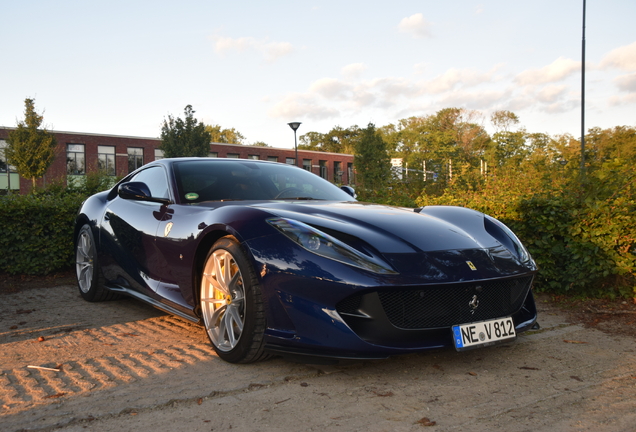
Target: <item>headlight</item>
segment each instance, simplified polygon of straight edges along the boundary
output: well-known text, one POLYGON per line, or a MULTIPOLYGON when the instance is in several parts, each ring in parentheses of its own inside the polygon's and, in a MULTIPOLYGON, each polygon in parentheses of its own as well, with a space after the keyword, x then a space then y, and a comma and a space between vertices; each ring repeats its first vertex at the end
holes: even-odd
POLYGON ((520 259, 520 261, 525 263, 532 260, 532 259, 529 253, 514 233, 504 224, 491 216, 485 215, 485 219, 484 219, 486 231, 496 239, 504 246, 520 259))
POLYGON ((396 274, 396 272, 386 263, 379 258, 367 255, 355 249, 343 242, 325 233, 299 221, 283 218, 271 218, 266 221, 273 226, 290 239, 308 251, 320 256, 349 265, 380 274, 396 274))

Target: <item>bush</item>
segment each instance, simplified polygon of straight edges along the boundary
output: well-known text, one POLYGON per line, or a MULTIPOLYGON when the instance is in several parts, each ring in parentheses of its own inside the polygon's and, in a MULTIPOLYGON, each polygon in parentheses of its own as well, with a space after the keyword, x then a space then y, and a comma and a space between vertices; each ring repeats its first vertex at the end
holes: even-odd
POLYGON ((483 186, 474 190, 449 188, 442 196, 421 195, 417 201, 419 205, 458 205, 472 208, 498 218, 512 229, 526 246, 539 266, 539 271, 535 284, 537 290, 581 295, 634 297, 636 293, 636 226, 635 222, 636 198, 631 182, 623 181, 620 185, 616 183, 617 176, 608 176, 602 169, 587 178, 585 182, 560 182, 556 180, 534 178, 522 172, 512 172, 490 177, 483 186))
POLYGON ((519 212, 525 217, 517 229, 526 240, 527 246, 541 267, 539 282, 540 286, 554 292, 574 292, 583 294, 616 296, 633 296, 636 257, 633 248, 636 238, 633 215, 634 203, 622 197, 605 200, 577 200, 570 197, 542 198, 534 197, 519 204, 519 212))
POLYGON ((0 249, 3 253, 0 257, 0 271, 13 274, 45 275, 57 270, 63 269, 72 265, 74 261, 73 229, 75 217, 84 197, 76 194, 58 195, 48 195, 11 195, 0 198, 0 225, 4 229, 0 239, 0 249))
POLYGON ((0 197, 0 225, 3 231, 0 241, 0 249, 3 253, 0 257, 0 272, 12 274, 44 275, 70 267, 74 262, 74 247, 73 238, 75 217, 84 199, 93 194, 111 187, 117 179, 98 172, 86 175, 82 184, 66 186, 62 183, 55 183, 30 195, 9 195, 0 197))

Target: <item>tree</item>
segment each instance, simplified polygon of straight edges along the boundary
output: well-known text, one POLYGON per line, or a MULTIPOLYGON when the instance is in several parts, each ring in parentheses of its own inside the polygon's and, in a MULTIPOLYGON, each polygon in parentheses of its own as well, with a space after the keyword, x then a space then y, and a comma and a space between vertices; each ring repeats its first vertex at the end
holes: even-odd
POLYGON ((205 127, 206 131, 210 133, 211 137, 211 141, 216 143, 237 144, 244 144, 245 137, 238 131, 234 128, 226 129, 222 129, 221 125, 206 125, 205 127))
POLYGON ((300 136, 298 148, 300 149, 325 152, 353 154, 360 136, 361 131, 356 124, 348 128, 343 128, 338 125, 325 134, 317 132, 309 132, 300 136))
POLYGON ((163 151, 166 158, 175 157, 204 157, 209 156, 210 150, 211 135, 206 129, 205 125, 193 116, 195 112, 190 104, 184 108, 185 120, 168 115, 168 121, 164 120, 161 133, 162 144, 158 148, 163 151))
POLYGON ((513 125, 519 125, 519 119, 517 115, 510 111, 504 110, 499 110, 492 113, 491 118, 491 122, 495 129, 495 132, 510 131, 513 125))
POLYGON ((35 189, 36 183, 36 179, 43 177, 46 171, 53 161, 55 156, 55 148, 57 144, 56 138, 45 129, 39 129, 43 120, 43 116, 38 114, 35 109, 34 99, 27 98, 25 101, 25 117, 24 121, 18 123, 17 128, 8 134, 7 145, 5 149, 5 155, 9 165, 14 165, 17 171, 22 177, 31 179, 33 189, 35 189))
POLYGON ((370 190, 378 189, 385 185, 391 178, 391 172, 390 159, 387 150, 387 146, 381 135, 376 130, 374 124, 370 123, 366 128, 361 130, 361 136, 355 150, 354 163, 356 167, 358 181, 363 188, 370 190))
POLYGON ((530 147, 526 144, 527 134, 524 128, 520 128, 517 132, 511 129, 519 124, 519 117, 511 111, 501 110, 494 112, 491 116, 491 122, 495 130, 490 147, 490 158, 489 163, 498 165, 511 164, 514 166, 519 166, 523 160, 529 156, 531 151, 530 147))

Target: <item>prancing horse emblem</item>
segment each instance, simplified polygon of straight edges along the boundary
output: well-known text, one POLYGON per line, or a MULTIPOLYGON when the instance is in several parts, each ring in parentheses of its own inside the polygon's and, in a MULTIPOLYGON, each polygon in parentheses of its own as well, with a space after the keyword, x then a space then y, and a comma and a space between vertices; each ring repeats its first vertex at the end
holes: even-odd
POLYGON ((469 305, 471 309, 471 314, 474 314, 475 311, 479 305, 479 301, 477 297, 477 295, 474 295, 469 303, 469 305))

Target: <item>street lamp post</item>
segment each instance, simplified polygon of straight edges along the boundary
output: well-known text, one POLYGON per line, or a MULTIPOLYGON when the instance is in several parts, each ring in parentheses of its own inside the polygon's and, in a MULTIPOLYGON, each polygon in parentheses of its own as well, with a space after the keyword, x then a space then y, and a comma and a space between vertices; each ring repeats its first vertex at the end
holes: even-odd
POLYGON ((292 128, 294 132, 295 146, 295 165, 298 166, 298 158, 297 143, 296 132, 299 127, 301 124, 301 122, 291 122, 287 124, 292 128))
POLYGON ((586 58, 585 54, 586 48, 585 34, 586 26, 586 1, 583 0, 583 13, 582 40, 581 85, 581 148, 580 169, 581 177, 585 177, 585 106, 585 64, 586 58))

